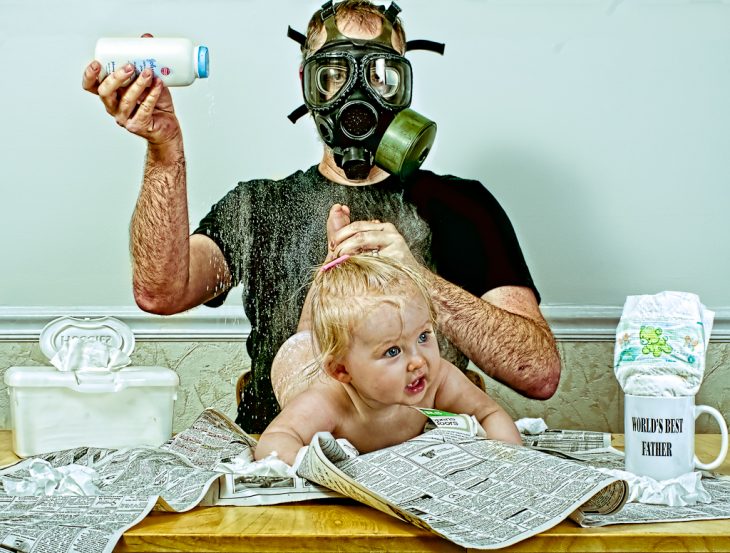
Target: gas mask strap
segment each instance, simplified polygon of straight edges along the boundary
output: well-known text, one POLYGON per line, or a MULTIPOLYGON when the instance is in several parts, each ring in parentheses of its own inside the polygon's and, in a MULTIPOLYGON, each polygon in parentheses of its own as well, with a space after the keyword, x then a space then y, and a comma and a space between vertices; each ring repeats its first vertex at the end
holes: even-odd
POLYGON ((290 38, 299 44, 303 48, 305 44, 306 40, 306 36, 300 32, 296 31, 290 26, 288 26, 287 37, 290 38))
POLYGON ((329 0, 323 4, 321 8, 321 18, 323 22, 329 18, 335 16, 335 9, 334 5, 333 0, 329 0))
POLYGON ((326 33, 325 44, 335 40, 339 40, 346 39, 340 32, 336 25, 336 21, 334 16, 324 21, 324 26, 326 33))
POLYGON ((290 113, 287 117, 290 121, 294 124, 303 116, 308 113, 308 109, 304 103, 290 113))
POLYGON ((393 49, 391 36, 393 28, 393 23, 401 10, 394 1, 384 13, 384 19, 380 35, 372 39, 367 40, 353 39, 342 34, 338 28, 336 22, 336 7, 332 0, 330 0, 322 5, 320 16, 326 33, 325 46, 334 42, 341 41, 360 45, 370 43, 375 43, 384 46, 389 49, 393 49))
POLYGON ((421 39, 416 40, 411 40, 406 42, 406 52, 417 50, 424 50, 429 51, 443 55, 445 50, 445 44, 433 41, 421 39))
POLYGON ((396 19, 398 15, 402 10, 394 1, 391 4, 384 13, 384 17, 392 24, 390 25, 395 25, 396 19))

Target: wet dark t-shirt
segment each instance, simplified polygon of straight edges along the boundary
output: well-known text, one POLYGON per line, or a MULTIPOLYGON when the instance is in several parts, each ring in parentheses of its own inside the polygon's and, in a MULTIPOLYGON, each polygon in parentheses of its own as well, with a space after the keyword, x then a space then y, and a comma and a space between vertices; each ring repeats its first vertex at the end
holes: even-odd
MULTIPOLYGON (((282 343, 295 332, 314 267, 325 259, 326 251, 326 222, 330 207, 336 203, 349 205, 351 220, 376 220, 393 223, 403 236, 416 258, 447 280, 478 296, 496 287, 510 285, 531 287, 539 298, 510 221, 494 197, 477 181, 437 175, 428 171, 418 171, 405 182, 393 177, 377 184, 362 186, 345 186, 328 181, 314 166, 305 172, 299 171, 282 180, 254 180, 241 183, 214 206, 194 232, 208 235, 218 244, 226 259, 235 285, 242 284, 244 309, 251 324, 251 333, 247 341, 253 377, 245 392, 237 421, 246 432, 261 433, 279 410, 270 382, 271 362, 282 343)), ((468 361, 455 347, 442 340, 442 355, 463 369, 468 361)), ((225 299, 224 293, 206 305, 218 307, 225 299)))

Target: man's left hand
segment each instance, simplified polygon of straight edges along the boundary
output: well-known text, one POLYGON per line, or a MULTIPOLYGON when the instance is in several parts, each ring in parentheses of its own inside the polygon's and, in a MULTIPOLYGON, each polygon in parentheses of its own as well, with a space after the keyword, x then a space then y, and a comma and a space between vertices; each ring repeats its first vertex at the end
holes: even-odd
MULTIPOLYGON (((396 260, 403 264, 417 267, 418 264, 401 234, 392 223, 384 223, 376 221, 356 221, 343 227, 338 230, 329 232, 328 242, 333 248, 335 258, 345 254, 352 255, 363 253, 373 253, 373 255, 383 255, 396 260)), ((328 232, 333 227, 328 224, 328 232)))

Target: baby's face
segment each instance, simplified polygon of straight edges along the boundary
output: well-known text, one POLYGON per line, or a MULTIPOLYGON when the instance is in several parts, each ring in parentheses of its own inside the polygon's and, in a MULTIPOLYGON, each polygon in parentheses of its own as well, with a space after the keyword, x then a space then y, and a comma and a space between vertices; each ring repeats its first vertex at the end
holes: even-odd
POLYGON ((425 397, 431 383, 435 381, 440 364, 440 355, 428 308, 422 297, 414 293, 407 296, 401 307, 385 301, 367 313, 365 318, 353 329, 350 348, 343 362, 351 377, 351 384, 368 403, 388 405, 394 404, 417 405, 425 397))

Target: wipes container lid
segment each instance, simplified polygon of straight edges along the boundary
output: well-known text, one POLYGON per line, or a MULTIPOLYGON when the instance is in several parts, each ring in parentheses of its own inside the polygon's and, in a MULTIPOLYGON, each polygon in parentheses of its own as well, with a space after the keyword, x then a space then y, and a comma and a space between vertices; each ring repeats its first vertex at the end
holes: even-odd
POLYGON ((110 347, 121 351, 128 356, 134 351, 135 341, 134 336, 130 328, 120 320, 108 317, 90 318, 60 317, 47 324, 40 333, 40 349, 49 360, 53 358, 63 346, 72 340, 97 341, 104 343, 110 347))
POLYGON ((176 388, 180 382, 176 373, 169 368, 156 366, 136 367, 126 367, 117 371, 103 371, 85 370, 69 372, 59 371, 52 367, 42 366, 16 366, 8 369, 5 374, 4 380, 7 387, 20 389, 33 388, 68 388, 77 392, 88 393, 95 393, 118 392, 130 388, 136 388, 165 387, 176 388))
POLYGON ((40 348, 55 366, 33 366, 11 367, 5 372, 4 381, 10 388, 62 387, 81 392, 97 393, 102 392, 116 392, 133 387, 177 387, 179 383, 178 374, 169 368, 156 366, 129 366, 129 355, 134 350, 135 340, 132 331, 125 323, 112 317, 88 318, 61 317, 52 321, 40 332, 40 348), (89 348, 92 344, 100 347, 89 348))

